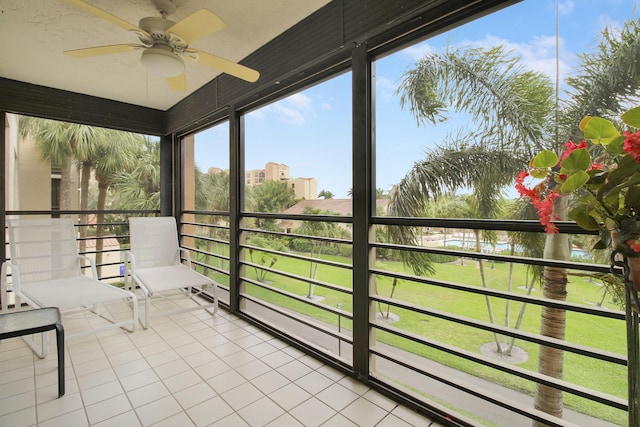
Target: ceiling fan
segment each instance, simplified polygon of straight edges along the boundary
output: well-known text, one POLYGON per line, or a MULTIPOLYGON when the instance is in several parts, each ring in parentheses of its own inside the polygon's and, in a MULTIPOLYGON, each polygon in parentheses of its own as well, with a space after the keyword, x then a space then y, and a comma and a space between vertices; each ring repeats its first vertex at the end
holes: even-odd
POLYGON ((184 81, 184 58, 218 70, 249 82, 255 82, 259 77, 259 73, 255 70, 206 52, 189 47, 189 43, 223 29, 226 25, 217 15, 206 9, 200 9, 177 23, 165 17, 176 10, 175 0, 150 0, 160 13, 160 17, 143 17, 136 26, 124 20, 82 0, 63 0, 68 4, 134 33, 138 36, 140 44, 124 44, 101 46, 65 51, 64 54, 80 58, 138 50, 142 50, 140 61, 151 72, 166 77, 171 90, 183 90, 185 86, 184 81))

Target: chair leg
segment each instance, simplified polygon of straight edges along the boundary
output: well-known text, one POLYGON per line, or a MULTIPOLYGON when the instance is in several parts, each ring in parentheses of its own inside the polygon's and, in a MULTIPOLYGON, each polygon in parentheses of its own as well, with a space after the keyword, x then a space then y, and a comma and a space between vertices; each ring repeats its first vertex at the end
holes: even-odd
POLYGON ((61 321, 56 324, 57 355, 58 361, 58 381, 59 397, 62 397, 65 393, 65 372, 64 349, 64 331, 61 321))

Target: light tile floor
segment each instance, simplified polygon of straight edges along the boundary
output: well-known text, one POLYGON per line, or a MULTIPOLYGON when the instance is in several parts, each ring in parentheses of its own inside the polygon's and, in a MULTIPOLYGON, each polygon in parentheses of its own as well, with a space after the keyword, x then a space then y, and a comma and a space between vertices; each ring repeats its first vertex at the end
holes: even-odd
MULTIPOLYGON (((66 395, 57 399, 57 368, 54 347, 46 359, 38 359, 20 338, 0 341, 0 426, 40 426, 44 427, 107 426, 123 427, 136 426, 369 426, 391 427, 438 425, 388 398, 221 309, 216 317, 201 311, 154 319, 149 329, 138 328, 133 334, 119 329, 66 341, 66 395)), ((64 320, 65 330, 86 327, 87 320, 64 320)))

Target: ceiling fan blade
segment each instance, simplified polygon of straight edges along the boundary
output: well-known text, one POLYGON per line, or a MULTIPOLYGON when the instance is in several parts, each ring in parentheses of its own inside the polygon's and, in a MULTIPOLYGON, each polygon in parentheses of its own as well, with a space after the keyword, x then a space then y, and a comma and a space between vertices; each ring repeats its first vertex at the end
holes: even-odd
POLYGON ((82 0, 63 0, 68 4, 86 12, 95 16, 102 19, 112 23, 126 30, 143 31, 136 26, 120 18, 105 11, 82 0))
POLYGON ((169 85, 170 90, 179 92, 182 91, 187 91, 188 88, 186 80, 186 76, 183 72, 182 74, 172 77, 167 77, 167 81, 169 85))
POLYGON ((258 79, 260 75, 258 71, 252 69, 212 54, 195 49, 188 49, 187 53, 197 53, 197 58, 193 59, 197 62, 201 64, 218 70, 249 82, 254 82, 258 79))
POLYGON ((225 26, 224 22, 214 13, 206 9, 200 9, 175 24, 166 31, 167 34, 172 33, 178 36, 188 44, 195 40, 196 40, 223 29, 225 26))
POLYGON ((127 52, 141 48, 145 47, 141 45, 120 44, 118 45, 110 45, 87 48, 65 51, 63 54, 79 58, 89 57, 102 55, 127 52))

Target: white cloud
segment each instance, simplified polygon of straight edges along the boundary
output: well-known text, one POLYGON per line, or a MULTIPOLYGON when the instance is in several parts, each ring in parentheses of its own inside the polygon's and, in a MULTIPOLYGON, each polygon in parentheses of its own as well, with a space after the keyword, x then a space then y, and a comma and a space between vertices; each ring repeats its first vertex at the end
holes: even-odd
POLYGON ((415 45, 411 46, 403 50, 403 53, 407 55, 411 60, 415 62, 433 52, 433 48, 427 43, 422 43, 415 45))
POLYGON ((558 10, 559 14, 566 15, 570 14, 573 11, 574 7, 574 1, 572 0, 566 0, 564 1, 560 1, 558 4, 558 10))
POLYGON ((376 96, 381 97, 386 100, 394 99, 395 101, 396 92, 398 88, 398 82, 392 80, 386 77, 382 76, 376 76, 376 96))
POLYGON ((312 103, 311 98, 306 95, 299 93, 290 96, 282 101, 283 102, 289 105, 293 108, 300 110, 307 110, 311 109, 311 105, 312 103))
MULTIPOLYGON (((297 93, 275 103, 265 109, 265 111, 275 114, 276 120, 289 124, 296 125, 302 125, 306 123, 308 118, 315 116, 315 107, 314 109, 312 98, 302 93, 297 93)), ((321 109, 325 110, 327 109, 326 105, 321 109)))
POLYGON ((276 113, 278 120, 290 124, 301 125, 307 122, 301 111, 295 108, 288 107, 285 102, 279 102, 273 105, 273 111, 276 113))

